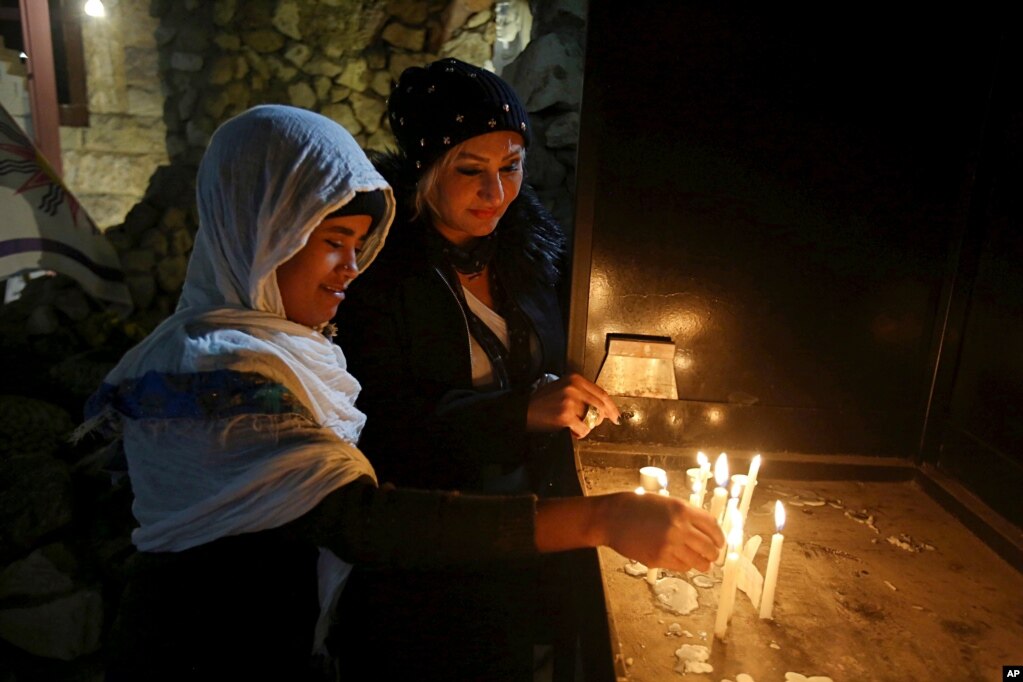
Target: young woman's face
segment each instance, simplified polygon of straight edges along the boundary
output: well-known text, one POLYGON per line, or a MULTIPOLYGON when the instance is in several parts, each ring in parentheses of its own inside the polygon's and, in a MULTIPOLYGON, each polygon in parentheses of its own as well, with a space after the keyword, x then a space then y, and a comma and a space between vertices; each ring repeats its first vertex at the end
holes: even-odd
POLYGON ((434 227, 453 244, 465 245, 492 232, 510 204, 519 193, 523 179, 523 139, 517 132, 497 131, 472 138, 463 143, 458 150, 451 150, 454 157, 449 164, 447 159, 443 160, 429 198, 434 215, 434 227))
POLYGON ((315 228, 305 246, 290 259, 277 268, 276 275, 287 319, 314 328, 331 320, 344 296, 344 291, 359 273, 356 258, 364 243, 372 221, 369 215, 328 217, 315 228))

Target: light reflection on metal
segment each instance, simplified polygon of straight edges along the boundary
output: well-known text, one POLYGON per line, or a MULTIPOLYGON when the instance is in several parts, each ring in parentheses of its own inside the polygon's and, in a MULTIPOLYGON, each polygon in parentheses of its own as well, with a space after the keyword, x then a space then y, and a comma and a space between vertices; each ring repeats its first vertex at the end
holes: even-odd
POLYGON ((673 363, 676 347, 672 342, 659 339, 634 339, 612 338, 608 346, 608 351, 597 378, 596 383, 612 395, 678 400, 673 363))
POLYGON ((692 356, 692 352, 688 349, 681 349, 676 352, 674 364, 679 371, 686 371, 692 368, 694 364, 694 360, 692 356))
POLYGON ((604 273, 598 272, 592 272, 590 282, 590 301, 591 313, 604 310, 606 308, 611 296, 611 288, 604 273))
POLYGON ((675 308, 670 308, 659 316, 657 327, 666 335, 670 336, 680 342, 690 342, 699 337, 705 328, 703 318, 698 312, 691 310, 682 310, 675 308))

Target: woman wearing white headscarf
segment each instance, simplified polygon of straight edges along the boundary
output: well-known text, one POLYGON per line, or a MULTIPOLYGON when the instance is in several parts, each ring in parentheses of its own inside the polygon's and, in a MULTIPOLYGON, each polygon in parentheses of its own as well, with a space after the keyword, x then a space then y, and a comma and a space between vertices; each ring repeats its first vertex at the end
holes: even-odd
POLYGON ((372 467, 355 445, 365 418, 354 405, 361 386, 346 370, 344 354, 324 335, 349 282, 371 262, 385 240, 395 210, 391 191, 344 129, 322 116, 290 107, 269 105, 253 108, 218 128, 198 170, 197 191, 200 225, 178 309, 112 370, 89 403, 83 432, 100 426, 121 434, 134 495, 133 512, 139 524, 131 537, 139 552, 133 559, 114 637, 109 679, 277 677, 281 679, 316 679, 324 670, 315 665, 350 561, 413 567, 437 566, 607 544, 635 558, 668 567, 706 566, 724 540, 710 517, 672 500, 624 495, 539 502, 532 496, 489 498, 378 488, 372 467))

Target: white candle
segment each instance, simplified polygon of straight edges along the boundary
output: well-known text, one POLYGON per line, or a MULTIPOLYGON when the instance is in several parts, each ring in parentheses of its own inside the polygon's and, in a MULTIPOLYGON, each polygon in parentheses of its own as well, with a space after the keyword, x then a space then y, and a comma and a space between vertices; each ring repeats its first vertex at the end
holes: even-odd
MULTIPOLYGON (((722 532, 727 538, 730 532, 733 522, 733 513, 738 513, 739 492, 742 484, 740 480, 746 477, 739 474, 731 477, 733 482, 730 496, 727 502, 723 515, 722 532)), ((726 548, 723 546, 719 553, 716 564, 720 565, 724 564, 726 548)))
POLYGON ((703 452, 697 452, 697 458, 701 473, 701 488, 697 506, 702 508, 704 503, 704 497, 708 486, 707 483, 711 474, 709 460, 703 452))
POLYGON ((743 491, 742 497, 739 508, 744 524, 747 519, 753 492, 757 484, 757 478, 761 462, 761 457, 758 453, 752 460, 750 466, 745 487, 743 491))
POLYGON ((728 481, 728 465, 725 453, 721 453, 715 463, 715 479, 717 483, 712 499, 710 509, 710 513, 720 524, 728 495, 728 491, 725 487, 728 481))
POLYGON ((657 492, 662 489, 667 488, 667 475, 664 469, 657 467, 648 466, 640 468, 640 483, 647 492, 657 492))
POLYGON ((742 543, 742 524, 740 518, 736 518, 731 522, 732 528, 728 538, 728 551, 725 563, 721 590, 715 624, 715 636, 720 639, 724 639, 735 602, 735 596, 738 574, 738 567, 740 555, 739 549, 742 543))
POLYGON ((785 518, 785 510, 779 499, 775 506, 775 515, 777 531, 772 537, 765 577, 764 587, 761 599, 760 614, 760 619, 769 619, 773 617, 774 599, 784 538, 781 532, 784 526, 785 518))
POLYGON ((692 486, 692 492, 689 499, 691 505, 698 508, 702 506, 702 499, 703 495, 702 493, 703 487, 700 479, 694 479, 692 486))

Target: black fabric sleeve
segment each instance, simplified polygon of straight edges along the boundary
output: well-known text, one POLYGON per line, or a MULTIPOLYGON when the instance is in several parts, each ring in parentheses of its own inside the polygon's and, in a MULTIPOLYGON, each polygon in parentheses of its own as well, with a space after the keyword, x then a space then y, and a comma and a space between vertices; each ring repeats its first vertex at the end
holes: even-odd
POLYGON ((536 554, 534 535, 535 531, 536 497, 528 495, 502 497, 465 495, 455 492, 427 491, 378 487, 366 476, 333 492, 311 511, 289 524, 289 529, 303 539, 329 549, 346 561, 362 565, 412 569, 439 568, 536 554))

